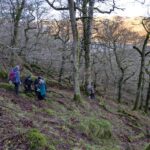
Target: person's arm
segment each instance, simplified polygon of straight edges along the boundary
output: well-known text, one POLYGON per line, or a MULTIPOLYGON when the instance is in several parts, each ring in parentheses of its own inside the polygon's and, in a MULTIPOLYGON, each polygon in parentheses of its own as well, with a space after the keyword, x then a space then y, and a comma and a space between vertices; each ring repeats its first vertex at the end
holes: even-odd
POLYGON ((18 82, 21 83, 20 75, 20 71, 17 71, 17 74, 18 82))
POLYGON ((47 86, 45 81, 44 85, 45 83, 45 89, 47 92, 47 86))

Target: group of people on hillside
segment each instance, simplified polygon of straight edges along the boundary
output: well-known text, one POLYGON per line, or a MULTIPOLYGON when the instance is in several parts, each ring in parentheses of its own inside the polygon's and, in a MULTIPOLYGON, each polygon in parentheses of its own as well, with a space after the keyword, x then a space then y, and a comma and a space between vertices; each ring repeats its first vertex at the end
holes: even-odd
MULTIPOLYGON (((45 80, 41 77, 40 76, 38 77, 33 81, 31 77, 31 75, 26 76, 24 80, 22 81, 24 82, 21 82, 20 75, 20 67, 18 64, 16 67, 12 68, 10 72, 9 73, 9 81, 14 84, 15 90, 16 95, 18 95, 19 91, 19 87, 21 83, 23 83, 24 89, 27 94, 27 92, 31 92, 33 91, 32 87, 34 87, 34 91, 38 99, 41 100, 45 99, 46 95, 46 85, 45 80)), ((90 100, 91 99, 95 99, 95 92, 93 83, 92 83, 87 86, 87 92, 90 100)))
POLYGON ((24 89, 26 93, 29 92, 29 93, 33 91, 32 87, 34 87, 34 91, 38 99, 41 100, 45 99, 46 95, 46 85, 45 80, 41 77, 40 76, 38 77, 33 81, 33 78, 32 80, 31 75, 26 76, 24 80, 21 82, 20 75, 20 67, 18 64, 16 67, 12 68, 10 72, 9 73, 9 81, 14 84, 15 90, 16 95, 18 95, 19 91, 19 88, 20 84, 23 83, 24 89))

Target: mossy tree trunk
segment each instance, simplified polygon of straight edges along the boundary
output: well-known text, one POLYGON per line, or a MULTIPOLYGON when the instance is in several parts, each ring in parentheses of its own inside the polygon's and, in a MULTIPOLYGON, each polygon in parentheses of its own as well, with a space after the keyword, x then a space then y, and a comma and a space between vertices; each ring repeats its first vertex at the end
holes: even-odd
POLYGON ((133 48, 139 53, 141 57, 140 68, 139 76, 137 86, 136 97, 134 105, 133 110, 136 110, 138 108, 140 99, 140 96, 142 93, 141 94, 142 90, 142 78, 144 74, 145 60, 145 55, 146 57, 145 50, 145 49, 149 39, 149 34, 148 32, 144 41, 144 43, 141 51, 138 47, 134 46, 133 48))
POLYGON ((85 54, 84 53, 85 67, 85 90, 87 86, 89 84, 91 84, 91 56, 90 48, 91 40, 92 25, 93 15, 93 9, 95 1, 93 0, 83 0, 82 11, 83 15, 82 19, 83 27, 83 47, 85 54))
MULTIPOLYGON (((57 39, 62 43, 62 47, 61 52, 62 50, 61 59, 61 66, 59 71, 59 75, 58 82, 60 83, 62 82, 62 78, 64 74, 65 64, 66 60, 68 57, 67 55, 66 57, 66 52, 68 48, 67 47, 68 42, 70 38, 70 24, 69 20, 68 20, 64 22, 55 20, 55 25, 51 27, 53 31, 52 31, 51 35, 55 38, 53 39, 57 39)), ((62 18, 65 19, 67 18, 62 18)))
POLYGON ((147 93, 145 104, 145 110, 143 110, 147 113, 149 108, 149 104, 150 96, 150 78, 149 81, 147 93))
POLYGON ((120 79, 119 77, 118 86, 118 96, 117 100, 119 104, 121 102, 122 94, 122 89, 124 76, 124 70, 122 68, 120 79))
POLYGON ((62 56, 61 67, 59 73, 59 77, 58 82, 61 83, 62 81, 62 79, 64 72, 65 63, 66 59, 65 54, 65 50, 66 48, 64 44, 63 49, 62 56))
POLYGON ((117 47, 115 41, 113 43, 113 49, 115 56, 116 62, 119 70, 121 74, 118 81, 117 86, 118 91, 117 94, 117 100, 119 104, 121 101, 122 93, 122 89, 124 78, 124 73, 126 68, 123 68, 121 62, 117 53, 117 47))
POLYGON ((18 1, 17 4, 14 4, 11 0, 12 8, 13 8, 12 12, 13 12, 12 14, 13 24, 14 22, 13 27, 13 33, 11 41, 11 45, 14 46, 16 45, 17 38, 18 32, 19 24, 21 17, 25 4, 25 1, 27 0, 23 0, 19 3, 18 1))
POLYGON ((16 1, 16 4, 14 1, 10 0, 11 5, 12 9, 11 12, 12 10, 11 18, 12 16, 13 24, 13 28, 11 40, 11 47, 13 47, 9 50, 11 50, 10 56, 11 54, 11 59, 10 57, 11 63, 10 61, 11 65, 14 65, 16 60, 15 59, 17 54, 16 53, 14 48, 16 47, 18 34, 19 27, 19 23, 21 19, 22 13, 25 6, 25 2, 26 0, 16 1))
POLYGON ((147 113, 149 108, 149 104, 150 96, 150 74, 149 76, 149 81, 147 93, 145 104, 145 108, 144 109, 145 113, 147 113))
POLYGON ((142 109, 143 108, 144 96, 144 88, 145 84, 144 77, 144 73, 142 78, 142 82, 141 89, 140 101, 141 99, 139 109, 142 109))
POLYGON ((73 40, 72 48, 73 60, 74 77, 74 100, 80 102, 81 100, 80 88, 79 77, 79 52, 78 39, 78 35, 77 26, 76 19, 75 14, 76 16, 74 1, 72 0, 68 0, 69 8, 70 18, 72 30, 73 40))

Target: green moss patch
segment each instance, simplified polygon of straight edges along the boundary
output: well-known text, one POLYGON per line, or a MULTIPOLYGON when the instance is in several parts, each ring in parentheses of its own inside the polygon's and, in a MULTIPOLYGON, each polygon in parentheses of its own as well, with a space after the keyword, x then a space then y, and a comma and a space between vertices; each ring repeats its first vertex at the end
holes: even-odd
POLYGON ((110 139, 112 136, 112 128, 110 122, 106 120, 99 120, 95 118, 88 118, 84 119, 84 120, 80 122, 79 129, 80 131, 84 133, 95 142, 98 143, 99 143, 100 140, 101 142, 101 139, 110 139))
POLYGON ((30 65, 31 67, 33 72, 40 73, 44 73, 43 69, 38 65, 36 64, 32 64, 30 65))
POLYGON ((25 66, 23 67, 30 71, 32 72, 31 66, 30 65, 26 63, 27 64, 22 65, 25 66))
POLYGON ((27 134, 27 138, 29 142, 29 146, 30 150, 43 150, 47 148, 48 147, 48 143, 46 138, 44 134, 40 133, 37 129, 32 129, 28 131, 27 134))
POLYGON ((54 116, 56 112, 51 109, 44 109, 43 111, 47 113, 48 115, 53 116, 54 116))
POLYGON ((150 150, 150 142, 145 148, 144 150, 150 150))
POLYGON ((91 150, 120 150, 120 146, 116 144, 116 142, 115 141, 111 141, 111 142, 107 140, 108 141, 104 141, 106 142, 102 144, 93 144, 85 143, 85 141, 81 140, 80 140, 77 147, 76 147, 72 150, 80 150, 78 149, 82 150, 80 149, 91 150))
POLYGON ((8 77, 8 73, 6 71, 0 70, 0 78, 3 79, 7 79, 8 77))
POLYGON ((5 83, 0 83, 0 88, 3 88, 7 90, 13 90, 14 89, 14 85, 13 84, 5 83))

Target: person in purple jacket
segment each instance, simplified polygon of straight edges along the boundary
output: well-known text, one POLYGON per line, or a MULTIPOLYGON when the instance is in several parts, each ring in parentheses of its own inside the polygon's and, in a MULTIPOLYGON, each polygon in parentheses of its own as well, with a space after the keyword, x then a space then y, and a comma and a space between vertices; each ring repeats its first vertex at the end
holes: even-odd
POLYGON ((12 79, 11 80, 13 83, 15 87, 15 92, 17 96, 19 92, 19 86, 21 82, 20 77, 20 67, 18 64, 17 66, 13 68, 13 74, 14 74, 12 79))

